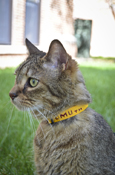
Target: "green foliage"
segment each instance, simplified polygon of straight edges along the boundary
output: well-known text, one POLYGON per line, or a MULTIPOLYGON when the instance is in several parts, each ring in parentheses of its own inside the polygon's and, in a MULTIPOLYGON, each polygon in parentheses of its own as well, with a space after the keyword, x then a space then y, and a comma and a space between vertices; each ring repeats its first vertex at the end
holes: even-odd
MULTIPOLYGON (((34 167, 33 146, 33 142, 35 131, 38 126, 38 122, 34 118, 30 120, 30 116, 25 112, 21 112, 14 108, 10 101, 9 92, 13 85, 15 80, 15 76, 13 75, 14 69, 5 69, 0 71, 0 175, 30 175, 34 174, 34 167)), ((106 64, 102 65, 98 64, 93 65, 89 64, 86 64, 81 66, 80 67, 86 82, 87 87, 92 96, 93 102, 89 106, 99 113, 103 115, 105 119, 109 124, 112 128, 115 133, 115 75, 115 64, 106 64)))

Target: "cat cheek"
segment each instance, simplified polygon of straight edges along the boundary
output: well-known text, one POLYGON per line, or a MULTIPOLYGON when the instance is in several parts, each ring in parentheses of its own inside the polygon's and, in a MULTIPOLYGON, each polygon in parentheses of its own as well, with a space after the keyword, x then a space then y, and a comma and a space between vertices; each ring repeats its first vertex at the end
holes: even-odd
POLYGON ((15 107, 19 110, 24 110, 25 107, 21 104, 21 100, 19 96, 18 96, 13 100, 12 101, 13 105, 15 105, 15 107))
POLYGON ((14 99, 13 101, 12 99, 12 102, 20 111, 22 107, 21 108, 21 104, 18 99, 14 99))

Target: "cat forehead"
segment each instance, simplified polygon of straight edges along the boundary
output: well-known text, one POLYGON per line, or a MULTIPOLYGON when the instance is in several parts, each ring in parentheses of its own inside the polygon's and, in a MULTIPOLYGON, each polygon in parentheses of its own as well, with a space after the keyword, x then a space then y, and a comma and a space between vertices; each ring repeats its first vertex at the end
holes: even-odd
POLYGON ((28 72, 30 67, 31 67, 32 64, 25 61, 16 69, 14 74, 18 76, 18 74, 27 74, 27 72, 28 72))
POLYGON ((41 58, 35 57, 36 56, 33 57, 29 56, 26 61, 22 62, 19 67, 15 70, 14 74, 16 75, 21 74, 28 74, 26 73, 31 72, 29 73, 30 75, 32 71, 33 72, 38 71, 36 70, 40 68, 42 64, 41 63, 41 58))
POLYGON ((16 70, 14 74, 16 75, 16 81, 17 83, 22 81, 22 80, 26 75, 27 78, 31 77, 36 78, 36 75, 40 72, 40 68, 38 64, 34 64, 36 63, 29 61, 31 62, 23 62, 16 70))

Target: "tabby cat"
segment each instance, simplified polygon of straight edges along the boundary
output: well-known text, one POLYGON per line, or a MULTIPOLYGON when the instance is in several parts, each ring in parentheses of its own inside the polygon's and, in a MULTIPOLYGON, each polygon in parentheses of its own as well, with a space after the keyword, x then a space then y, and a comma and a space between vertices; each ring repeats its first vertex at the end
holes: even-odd
POLYGON ((86 88, 84 80, 77 64, 67 53, 62 44, 57 40, 53 40, 50 45, 48 53, 45 53, 39 50, 26 38, 26 43, 29 53, 28 58, 15 70, 16 79, 14 87, 11 90, 9 94, 14 105, 20 110, 30 111, 35 116, 42 120, 38 128, 34 140, 34 148, 35 162, 37 175, 115 175, 115 137, 109 125, 105 121, 101 115, 88 107, 88 104, 91 103, 91 97, 86 88))

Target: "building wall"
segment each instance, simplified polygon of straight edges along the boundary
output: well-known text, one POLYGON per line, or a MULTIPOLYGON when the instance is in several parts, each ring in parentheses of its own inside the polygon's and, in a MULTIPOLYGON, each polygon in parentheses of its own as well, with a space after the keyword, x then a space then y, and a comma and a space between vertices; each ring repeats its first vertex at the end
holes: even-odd
POLYGON ((24 43, 25 27, 25 15, 26 5, 25 7, 26 3, 26 0, 13 0, 12 9, 12 45, 23 45, 24 43))
POLYGON ((74 19, 88 19, 92 20, 92 31, 90 49, 90 55, 94 57, 100 57, 98 56, 107 57, 115 57, 115 43, 114 45, 115 39, 115 21, 114 16, 112 13, 111 6, 110 8, 108 1, 110 0, 86 0, 74 0, 74 10, 73 15, 74 19))
POLYGON ((99 11, 99 13, 95 17, 93 21, 92 31, 91 44, 91 48, 90 53, 91 55, 96 57, 100 56, 107 57, 115 57, 115 20, 111 10, 107 3, 107 6, 99 11))
MULTIPOLYGON (((41 0, 40 9, 40 23, 39 46, 38 44, 39 49, 43 50, 47 52, 51 40, 55 39, 59 39, 63 43, 66 48, 67 52, 73 56, 75 56, 77 50, 76 43, 74 35, 73 16, 73 0, 68 0, 70 1, 64 0, 57 1, 53 0, 49 0, 47 1, 45 0, 41 0)), ((26 4, 26 0, 12 0, 12 22, 11 27, 12 25, 11 32, 11 45, 0 45, 0 57, 2 60, 4 59, 8 60, 8 56, 11 60, 11 57, 15 59, 19 59, 19 56, 24 58, 25 59, 27 55, 27 50, 25 44, 25 20, 26 4)), ((1 65, 3 63, 1 62, 0 62, 1 65)))
POLYGON ((7 54, 7 59, 9 54, 9 58, 12 54, 12 57, 17 57, 17 54, 21 55, 25 55, 27 52, 26 47, 24 45, 25 26, 25 4, 26 0, 12 0, 12 13, 11 11, 12 15, 11 28, 11 45, 0 45, 0 59, 2 56, 5 60, 7 54))
POLYGON ((27 50, 24 44, 25 26, 25 6, 26 0, 12 0, 12 13, 11 30, 11 45, 0 45, 0 66, 1 68, 8 67, 16 66, 24 60, 27 56, 27 50))
POLYGON ((41 1, 41 5, 40 20, 41 20, 40 25, 40 42, 41 48, 45 48, 45 50, 48 50, 49 44, 53 39, 59 39, 63 44, 68 52, 73 56, 75 56, 77 51, 76 40, 74 36, 74 32, 73 9, 73 0, 68 0, 70 1, 64 0, 57 1, 53 0, 51 0, 45 1, 47 0, 43 0, 41 1))

